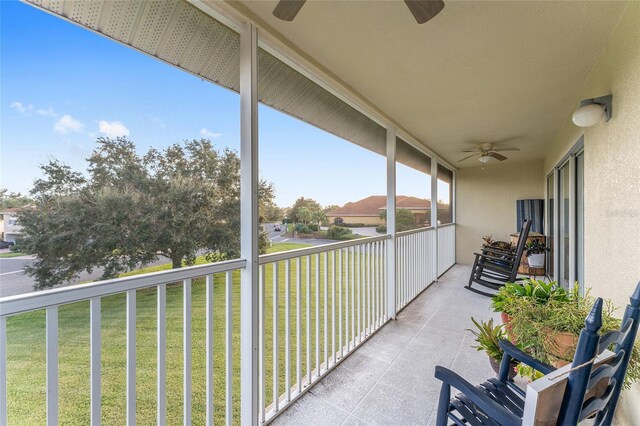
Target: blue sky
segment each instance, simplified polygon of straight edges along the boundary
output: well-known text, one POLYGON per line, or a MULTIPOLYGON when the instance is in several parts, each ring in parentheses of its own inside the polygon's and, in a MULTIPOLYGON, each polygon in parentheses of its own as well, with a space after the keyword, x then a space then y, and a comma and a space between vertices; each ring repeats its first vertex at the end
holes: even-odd
MULTIPOLYGON (((140 153, 152 146, 158 148, 187 139, 209 137, 218 148, 239 149, 239 95, 199 79, 178 69, 17 1, 0 1, 0 61, 0 186, 11 191, 28 192, 33 182, 40 174, 38 166, 55 157, 76 169, 85 170, 87 158, 98 136, 125 135, 135 142, 140 153)), ((260 173, 263 178, 275 184, 277 204, 288 207, 300 196, 315 198, 321 205, 342 204, 372 195, 385 193, 385 161, 383 157, 266 107, 261 106, 259 112, 260 173)), ((400 165, 397 172, 398 194, 430 198, 429 176, 400 165)))

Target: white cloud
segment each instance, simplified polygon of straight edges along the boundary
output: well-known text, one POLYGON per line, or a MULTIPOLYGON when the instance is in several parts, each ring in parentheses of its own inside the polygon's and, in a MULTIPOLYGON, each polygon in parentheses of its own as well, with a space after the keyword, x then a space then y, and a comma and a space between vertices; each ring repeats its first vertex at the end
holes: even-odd
POLYGON ((10 106, 12 108, 18 110, 21 114, 26 115, 31 111, 34 109, 33 105, 24 105, 23 103, 19 102, 12 102, 10 106))
POLYGON ((221 136, 222 134, 223 133, 218 133, 212 132, 205 128, 202 128, 200 131, 200 135, 205 138, 217 138, 221 136))
POLYGON ((59 133, 65 134, 69 132, 80 132, 83 128, 83 124, 77 120, 76 120, 69 115, 65 114, 54 124, 54 130, 59 133))
POLYGON ((110 138, 129 136, 130 132, 128 128, 121 123, 123 122, 118 121, 108 122, 103 120, 99 122, 99 132, 110 138))
POLYGON ((36 113, 43 116, 57 117, 60 115, 54 111, 50 106, 49 108, 45 110, 43 109, 38 109, 37 108, 36 113))

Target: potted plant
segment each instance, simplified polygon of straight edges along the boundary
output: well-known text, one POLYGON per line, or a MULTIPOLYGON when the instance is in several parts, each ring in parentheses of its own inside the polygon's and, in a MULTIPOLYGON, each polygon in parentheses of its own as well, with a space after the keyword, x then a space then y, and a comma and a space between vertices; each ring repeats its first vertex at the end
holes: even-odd
POLYGON ((512 312, 516 310, 518 303, 524 300, 530 300, 535 304, 539 304, 546 303, 549 299, 564 301, 568 301, 568 294, 563 288, 558 286, 556 281, 548 283, 541 280, 529 279, 519 283, 506 283, 492 298, 491 307, 494 312, 500 312, 502 321, 505 325, 510 335, 510 322, 512 312))
MULTIPOLYGON (((472 317, 471 320, 474 324, 477 330, 469 330, 475 337, 476 346, 471 346, 479 351, 485 351, 488 355, 490 364, 495 373, 498 375, 503 354, 503 350, 499 347, 499 340, 508 338, 504 328, 504 324, 493 326, 493 318, 487 322, 481 321, 479 322, 472 317)), ((509 374, 509 379, 514 379, 516 372, 515 367, 517 366, 517 362, 512 362, 511 368, 509 374)))
MULTIPOLYGON (((595 298, 589 295, 588 291, 583 295, 576 284, 570 292, 561 290, 553 282, 554 286, 549 293, 539 289, 546 286, 535 284, 539 290, 533 292, 543 297, 528 297, 514 298, 509 310, 511 318, 509 336, 534 357, 546 363, 559 367, 571 362, 574 355, 579 335, 584 326, 585 319, 595 302, 595 298)), ((640 380, 640 341, 637 341, 632 351, 625 383, 625 387, 634 382, 640 380)), ((600 332, 602 334, 612 330, 619 330, 621 320, 613 316, 615 308, 610 300, 604 300, 603 323, 600 332)))
POLYGON ((544 268, 545 254, 550 249, 539 241, 535 239, 526 244, 526 252, 525 252, 529 266, 532 268, 544 268))

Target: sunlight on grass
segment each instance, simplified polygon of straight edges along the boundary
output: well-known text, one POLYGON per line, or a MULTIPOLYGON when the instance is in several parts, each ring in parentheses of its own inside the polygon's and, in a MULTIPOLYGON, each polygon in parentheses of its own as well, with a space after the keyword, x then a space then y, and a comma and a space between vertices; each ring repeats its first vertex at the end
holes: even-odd
MULTIPOLYGON (((10 317, 7 322, 8 334, 8 407, 10 424, 45 424, 45 316, 43 310, 10 317)), ((89 301, 84 301, 59 307, 59 399, 61 424, 88 424, 90 411, 89 372, 89 301)), ((102 298, 102 420, 104 424, 124 424, 126 409, 125 395, 126 339, 125 293, 102 298)), ((327 276, 324 276, 325 256, 321 255, 300 258, 301 281, 299 286, 301 306, 301 369, 303 378, 308 371, 307 348, 310 355, 311 369, 317 368, 316 352, 320 353, 320 362, 324 361, 325 317, 323 305, 327 305, 327 342, 330 350, 332 309, 330 255, 327 259, 327 276), (316 294, 316 263, 319 271, 320 283, 316 294), (307 310, 311 339, 307 344, 307 310), (308 260, 311 268, 309 284, 306 279, 308 260), (327 284, 328 299, 323 296, 327 284), (316 344, 316 331, 319 337, 319 345, 316 344), (316 302, 319 308, 316 322, 316 302)), ((156 424, 156 359, 157 355, 156 310, 156 287, 137 291, 137 343, 136 348, 137 412, 138 424, 156 424)), ((183 414, 183 288, 181 283, 167 285, 167 423, 180 424, 183 414)), ((277 351, 280 359, 278 371, 279 395, 285 391, 285 261, 278 262, 278 293, 274 298, 273 263, 264 266, 265 358, 265 384, 266 406, 272 402, 273 381, 274 299, 277 303, 279 337, 277 351)), ((205 420, 205 292, 204 277, 192 281, 192 378, 193 424, 203 424, 205 420)), ((217 274, 214 278, 214 364, 215 420, 218 425, 224 423, 225 407, 225 274, 217 274)), ((233 272, 233 365, 234 423, 239 423, 240 359, 240 272, 233 272)), ((290 324, 291 354, 290 361, 291 385, 296 381, 296 319, 298 290, 297 263, 294 259, 290 264, 290 324)), ((270 248, 269 253, 306 247, 300 244, 280 243, 270 248)), ((130 275, 169 269, 170 264, 142 269, 130 275)), ((343 292, 343 332, 346 337, 346 287, 343 292)), ((360 318, 360 311, 356 308, 353 318, 360 318)), ((207 263, 203 258, 198 258, 198 263, 207 263)), ((363 289, 361 298, 367 294, 363 289)))

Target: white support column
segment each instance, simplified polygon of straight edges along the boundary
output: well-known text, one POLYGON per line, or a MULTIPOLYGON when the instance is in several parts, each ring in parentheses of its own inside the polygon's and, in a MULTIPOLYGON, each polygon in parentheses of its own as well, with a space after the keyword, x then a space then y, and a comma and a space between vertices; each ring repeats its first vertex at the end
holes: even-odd
POLYGON ((258 392, 259 363, 258 354, 259 304, 258 225, 258 115, 257 80, 257 29, 251 23, 240 34, 240 99, 241 145, 240 151, 241 167, 241 257, 246 260, 246 267, 241 273, 241 424, 253 426, 258 424, 259 397, 258 392))
POLYGON ((437 212, 438 207, 437 202, 438 197, 437 184, 438 160, 435 156, 431 158, 431 216, 430 221, 435 230, 434 237, 434 246, 432 251, 433 261, 436 269, 435 280, 436 282, 440 274, 438 259, 438 225, 437 212))
POLYGON ((395 221, 396 213, 396 135, 395 128, 389 127, 387 130, 386 149, 387 181, 387 198, 386 221, 387 232, 391 237, 387 244, 387 254, 386 258, 387 264, 387 314, 390 319, 396 319, 396 280, 397 276, 396 271, 396 225, 395 221))

